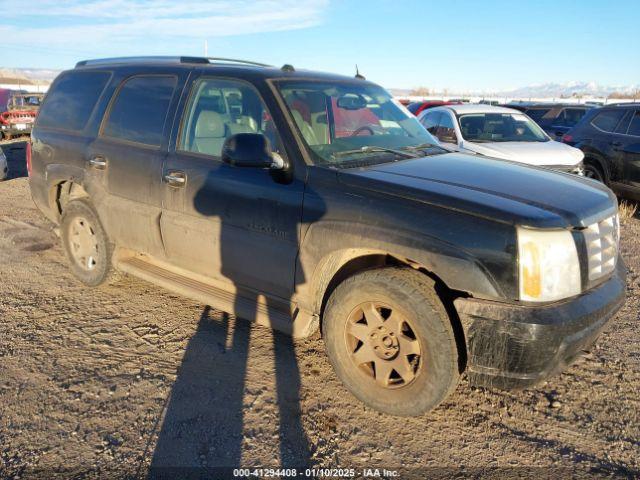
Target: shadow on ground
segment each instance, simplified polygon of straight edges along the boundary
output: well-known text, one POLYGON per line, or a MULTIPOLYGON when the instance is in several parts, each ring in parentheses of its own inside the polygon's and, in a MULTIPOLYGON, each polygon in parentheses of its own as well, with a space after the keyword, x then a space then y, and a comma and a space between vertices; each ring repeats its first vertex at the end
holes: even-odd
MULTIPOLYGON (((251 458, 242 459, 244 424, 243 420, 245 384, 251 330, 256 327, 243 319, 236 322, 226 314, 220 314, 205 306, 201 315, 196 332, 189 342, 166 406, 148 475, 152 479, 177 478, 232 478, 234 468, 251 465, 251 458)), ((301 424, 299 400, 300 381, 291 337, 274 333, 275 364, 278 409, 280 414, 279 445, 281 468, 310 466, 310 452, 301 424)))

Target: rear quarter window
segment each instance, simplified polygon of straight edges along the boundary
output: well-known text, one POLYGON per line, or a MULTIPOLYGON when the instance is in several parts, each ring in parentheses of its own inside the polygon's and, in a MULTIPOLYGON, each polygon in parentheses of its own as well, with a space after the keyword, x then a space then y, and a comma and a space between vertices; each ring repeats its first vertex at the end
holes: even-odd
POLYGON ((640 110, 636 110, 630 124, 627 134, 635 136, 640 137, 640 110))
POLYGON ((613 132, 619 122, 622 118, 626 112, 623 110, 606 110, 597 114, 591 123, 597 128, 603 131, 608 132, 613 132))
POLYGON ((37 126, 64 130, 79 131, 84 129, 101 95, 111 76, 110 72, 69 72, 58 78, 48 93, 44 102, 38 113, 37 126))
POLYGON ((122 84, 111 106, 102 131, 102 136, 158 147, 162 144, 164 127, 171 100, 177 83, 177 77, 173 76, 154 75, 142 76, 130 77, 122 84))

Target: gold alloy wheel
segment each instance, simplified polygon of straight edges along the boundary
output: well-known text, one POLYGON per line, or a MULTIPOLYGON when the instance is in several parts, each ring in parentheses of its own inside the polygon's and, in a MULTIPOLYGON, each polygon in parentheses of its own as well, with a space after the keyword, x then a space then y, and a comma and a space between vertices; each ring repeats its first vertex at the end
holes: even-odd
POLYGON ((380 386, 386 388, 399 388, 410 384, 416 377, 422 367, 420 344, 414 331, 409 322, 398 310, 379 302, 367 302, 356 307, 348 317, 345 330, 345 340, 351 359, 358 368, 376 382, 380 386))
POLYGON ((75 262, 83 269, 89 271, 93 270, 97 266, 98 244, 94 229, 88 221, 83 217, 75 217, 69 227, 69 232, 70 252, 75 262))

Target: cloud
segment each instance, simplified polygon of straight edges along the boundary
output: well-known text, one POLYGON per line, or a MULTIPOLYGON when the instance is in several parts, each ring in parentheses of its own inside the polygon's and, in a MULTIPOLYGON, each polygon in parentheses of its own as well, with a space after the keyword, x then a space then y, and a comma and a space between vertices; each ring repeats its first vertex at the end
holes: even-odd
POLYGON ((137 42, 149 43, 159 40, 165 43, 173 40, 198 39, 309 28, 322 22, 329 0, 234 0, 192 0, 179 2, 164 0, 69 0, 42 0, 38 2, 26 2, 18 8, 9 7, 11 2, 2 0, 0 6, 5 21, 0 26, 0 38, 10 39, 12 44, 23 44, 51 49, 57 47, 69 49, 97 50, 137 42))

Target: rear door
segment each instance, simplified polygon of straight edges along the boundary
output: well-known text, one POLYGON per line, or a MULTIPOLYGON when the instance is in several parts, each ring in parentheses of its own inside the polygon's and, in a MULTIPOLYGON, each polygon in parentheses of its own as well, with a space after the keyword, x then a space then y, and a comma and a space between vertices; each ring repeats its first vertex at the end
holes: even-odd
POLYGON ((633 187, 640 188, 640 109, 632 111, 631 119, 625 136, 620 138, 619 145, 615 147, 619 149, 622 153, 623 171, 623 182, 628 184, 633 187))
POLYGON ((98 135, 89 149, 86 161, 87 175, 104 184, 107 195, 102 209, 108 230, 114 241, 125 247, 154 255, 163 254, 159 225, 161 209, 161 184, 162 162, 166 154, 170 129, 170 112, 177 102, 179 90, 188 72, 184 70, 174 73, 133 74, 122 79, 108 107, 98 135))
POLYGON ((609 170, 609 180, 616 182, 622 182, 625 175, 624 172, 623 157, 620 148, 625 139, 623 131, 626 132, 626 126, 628 122, 627 110, 618 108, 603 108, 591 121, 591 125, 595 127, 591 146, 597 151, 604 155, 607 162, 607 166, 609 170))
POLYGON ((182 121, 174 129, 175 146, 166 158, 163 171, 164 181, 162 192, 163 206, 161 229, 168 260, 176 265, 202 275, 230 283, 241 290, 289 300, 293 291, 296 260, 298 249, 298 230, 302 214, 304 180, 295 178, 289 183, 279 183, 268 169, 234 167, 221 161, 221 150, 225 140, 236 133, 258 133, 266 136, 274 149, 287 158, 272 120, 261 95, 253 85, 242 80, 208 76, 204 73, 193 82, 181 101, 182 121))

